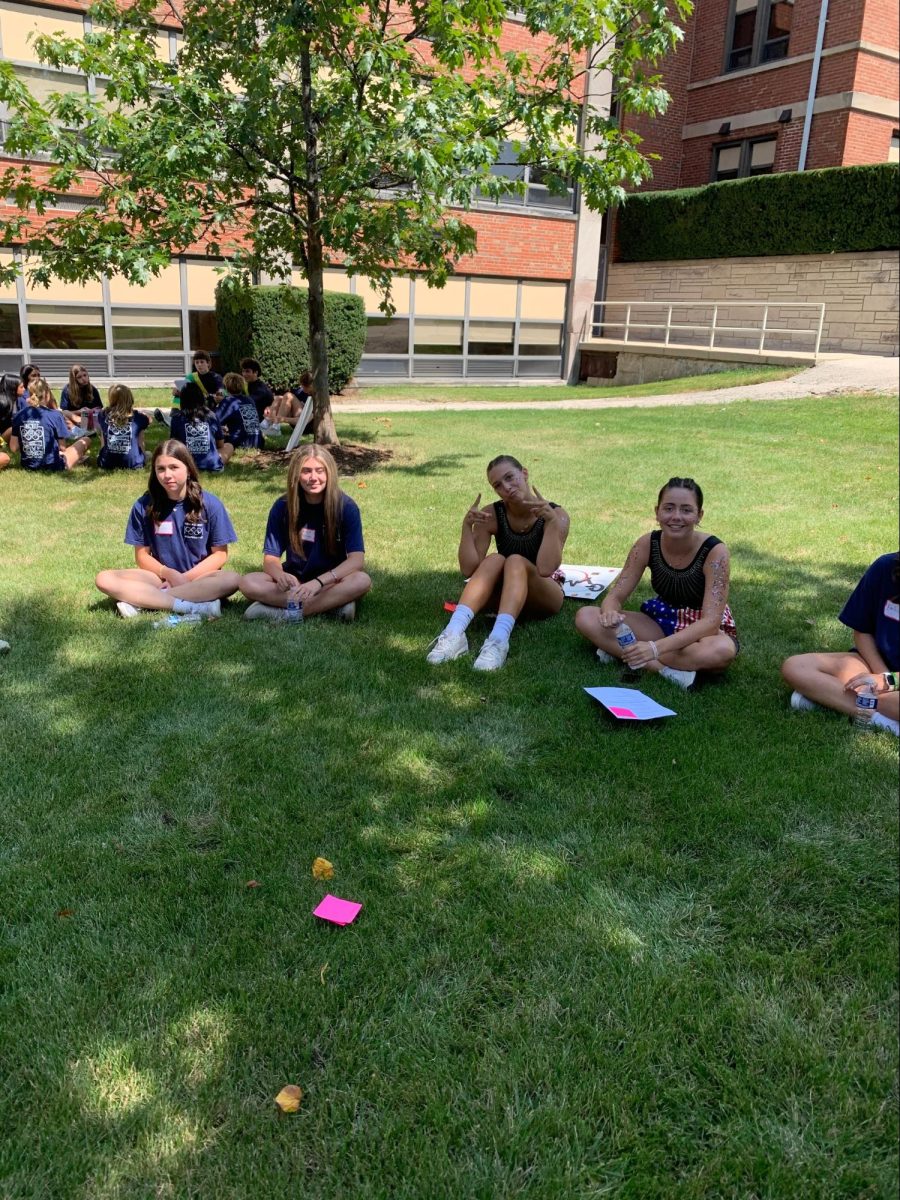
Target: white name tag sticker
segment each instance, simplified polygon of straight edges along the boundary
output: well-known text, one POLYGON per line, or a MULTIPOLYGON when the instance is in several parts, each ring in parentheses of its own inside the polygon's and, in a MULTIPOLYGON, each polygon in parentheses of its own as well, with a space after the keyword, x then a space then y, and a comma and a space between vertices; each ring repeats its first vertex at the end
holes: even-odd
POLYGON ((303 527, 300 532, 301 541, 307 543, 314 543, 316 539, 316 530, 307 527, 303 527))
POLYGON ((900 605, 897 601, 889 600, 885 603, 884 614, 889 619, 900 621, 900 605))
POLYGON ((156 532, 158 535, 169 536, 174 536, 174 522, 170 519, 161 522, 156 525, 156 532))

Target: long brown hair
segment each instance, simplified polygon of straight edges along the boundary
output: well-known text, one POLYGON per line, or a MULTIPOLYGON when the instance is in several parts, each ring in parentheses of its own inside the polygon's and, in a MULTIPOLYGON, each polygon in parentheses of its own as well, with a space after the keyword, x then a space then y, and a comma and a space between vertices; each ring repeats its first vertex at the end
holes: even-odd
POLYGON ((91 406, 93 395, 93 388, 88 374, 88 382, 83 385, 77 381, 76 374, 81 371, 87 373, 87 369, 81 364, 75 362, 70 368, 68 386, 69 403, 73 407, 87 407, 91 406))
POLYGON ((329 451, 323 446, 311 444, 297 448, 290 460, 287 478, 288 529, 291 548, 299 557, 306 558, 306 550, 300 538, 301 520, 304 497, 300 481, 300 470, 307 459, 315 459, 322 462, 326 470, 326 487, 323 499, 324 517, 323 528, 327 552, 331 555, 336 555, 344 495, 339 485, 337 464, 329 451))
POLYGON ((108 401, 107 414, 110 424, 118 428, 127 427, 130 423, 134 407, 134 399, 132 391, 126 384, 113 384, 108 391, 108 401))
POLYGON ((174 505, 157 477, 155 469, 158 459, 163 456, 173 457, 187 467, 188 475, 185 497, 183 502, 185 515, 192 517, 196 520, 205 520, 206 516, 203 503, 203 494, 198 471, 191 453, 183 443, 175 439, 166 439, 156 449, 152 457, 148 487, 151 503, 147 511, 152 521, 156 522, 168 516, 173 509, 174 505))

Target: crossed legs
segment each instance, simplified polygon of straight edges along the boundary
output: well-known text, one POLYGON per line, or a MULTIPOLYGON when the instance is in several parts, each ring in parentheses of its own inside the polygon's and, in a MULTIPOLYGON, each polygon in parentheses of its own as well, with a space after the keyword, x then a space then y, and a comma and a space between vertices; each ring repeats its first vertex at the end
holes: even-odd
MULTIPOLYGON (((844 690, 845 684, 855 676, 865 672, 867 668, 861 657, 851 652, 800 654, 790 657, 782 665, 781 671, 784 679, 792 688, 814 703, 839 712, 852 715, 855 710, 855 694, 844 690)), ((877 710, 888 719, 896 721, 900 718, 900 693, 893 692, 878 695, 877 710)))
MULTIPOLYGON (((734 639, 719 631, 684 647, 671 651, 662 651, 658 660, 648 663, 644 669, 650 671, 659 671, 663 666, 682 671, 724 671, 736 657, 737 649, 734 639)), ((622 659, 622 652, 615 637, 615 628, 606 628, 600 624, 600 613, 598 607, 583 607, 577 612, 575 622, 577 630, 595 646, 613 657, 622 659)), ((639 641, 657 641, 666 636, 658 623, 644 613, 630 611, 625 614, 628 623, 639 641)))
POLYGON ((100 571, 95 582, 99 590, 116 601, 124 601, 138 608, 158 610, 171 610, 176 599, 194 602, 207 602, 227 597, 239 590, 240 576, 235 572, 221 570, 207 576, 170 588, 151 572, 136 568, 100 571))
MULTIPOLYGON (((365 595, 371 589, 371 579, 365 571, 354 571, 341 579, 331 587, 321 590, 303 605, 303 617, 312 616, 338 608, 365 595)), ((253 572, 240 578, 239 585, 241 591, 248 600, 259 602, 270 607, 286 608, 290 594, 279 589, 272 578, 264 572, 253 572)))

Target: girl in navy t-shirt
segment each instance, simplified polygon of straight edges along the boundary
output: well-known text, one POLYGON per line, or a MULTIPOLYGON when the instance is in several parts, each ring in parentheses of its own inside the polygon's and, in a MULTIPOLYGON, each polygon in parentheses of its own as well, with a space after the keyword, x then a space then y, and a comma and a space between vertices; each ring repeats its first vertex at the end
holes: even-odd
POLYGON ((874 684, 877 695, 877 708, 871 723, 900 735, 900 695, 885 678, 900 669, 900 554, 890 553, 881 556, 870 565, 840 613, 839 620, 853 632, 853 650, 805 653, 788 658, 781 667, 783 678, 794 690, 790 706, 798 710, 828 708, 853 716, 856 706, 856 689, 866 682, 874 684))
POLYGON ((101 411, 98 418, 101 441, 101 447, 98 458, 98 467, 105 469, 114 469, 118 468, 135 469, 145 466, 144 432, 149 424, 149 419, 142 413, 134 411, 134 396, 126 385, 117 384, 110 387, 108 394, 108 407, 101 411))
POLYGON ((188 382, 182 390, 180 408, 172 411, 171 422, 171 436, 187 445, 199 471, 220 472, 233 453, 234 445, 224 443, 221 426, 217 414, 210 408, 208 395, 196 383, 188 382))
POLYGON ((30 470, 60 471, 71 469, 83 460, 89 447, 89 440, 69 429, 60 411, 54 407, 46 407, 40 402, 38 396, 47 394, 38 386, 43 380, 32 381, 26 405, 13 416, 10 444, 11 450, 20 452, 21 467, 30 470), (71 445, 63 447, 61 443, 73 438, 77 439, 71 445))
POLYGON ((154 452, 147 492, 133 504, 126 529, 125 542, 134 548, 136 568, 101 571, 96 578, 97 587, 116 601, 120 616, 134 617, 143 609, 164 610, 218 617, 221 599, 237 591, 241 579, 237 573, 223 570, 228 557, 228 545, 238 539, 222 501, 201 489, 196 465, 186 447, 176 439, 167 439, 154 452))
POLYGON ((265 443, 256 406, 248 394, 243 376, 233 372, 226 375, 223 382, 225 397, 216 410, 216 415, 223 429, 226 445, 237 447, 263 448, 265 443))
POLYGON ((269 514, 263 550, 263 571, 245 575, 240 582, 241 592, 253 602, 244 614, 246 619, 296 620, 331 610, 346 621, 355 618, 355 602, 369 590, 372 581, 363 569, 365 556, 360 513, 357 504, 340 489, 336 462, 323 446, 309 445, 297 450, 291 458, 288 470, 286 495, 275 502, 269 514))
POLYGON ((99 391, 92 384, 86 367, 78 363, 71 365, 68 383, 63 387, 60 398, 60 408, 64 411, 79 411, 102 408, 102 402, 99 391))
POLYGON ((11 460, 9 454, 4 452, 4 445, 8 443, 12 435, 12 421, 14 416, 25 404, 24 394, 25 388, 19 376, 11 373, 5 373, 0 378, 0 469, 7 467, 11 460))

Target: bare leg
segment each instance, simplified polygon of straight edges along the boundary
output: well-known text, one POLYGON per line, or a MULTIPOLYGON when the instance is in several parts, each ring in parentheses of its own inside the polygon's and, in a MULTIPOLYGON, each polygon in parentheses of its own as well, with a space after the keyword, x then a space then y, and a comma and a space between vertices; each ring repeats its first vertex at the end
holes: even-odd
MULTIPOLYGON (((312 616, 338 608, 365 595, 371 589, 371 579, 365 571, 355 571, 341 579, 333 586, 323 590, 303 605, 304 616, 312 616)), ((257 601, 272 607, 286 608, 290 594, 279 589, 270 576, 263 572, 254 572, 242 577, 239 582, 240 590, 248 600, 257 601)))
POLYGON ((460 597, 459 603, 471 609, 474 614, 486 607, 500 585, 503 577, 506 560, 504 556, 495 553, 487 556, 479 565, 466 584, 460 597))
POLYGON ((225 598, 239 589, 240 578, 236 572, 219 571, 212 575, 171 588, 164 588, 163 582, 150 572, 136 568, 101 571, 96 578, 96 587, 114 600, 121 600, 140 608, 171 611, 175 599, 202 602, 225 598))
MULTIPOLYGON (((662 651, 658 660, 648 663, 644 670, 657 671, 664 666, 685 671, 723 671, 733 660, 738 652, 734 640, 723 633, 717 632, 683 648, 672 651, 662 651)), ((576 629, 596 646, 615 658, 622 659, 622 653, 615 636, 615 629, 601 626, 599 608, 585 606, 576 613, 576 629)), ((666 636, 660 626, 651 618, 641 612, 627 612, 624 617, 640 641, 657 641, 666 636)))
POLYGON ((218 447, 220 455, 224 464, 227 465, 234 453, 235 447, 231 443, 225 442, 220 446, 218 447))
MULTIPOLYGON (((808 653, 790 657, 783 664, 781 670, 783 678, 795 690, 815 703, 839 712, 852 715, 855 710, 855 695, 844 690, 844 686, 850 679, 866 670, 865 662, 858 656, 850 652, 808 653)), ((900 713, 900 693, 888 693, 878 697, 877 710, 889 719, 897 720, 900 713)))
POLYGON ((81 437, 71 445, 62 450, 62 456, 66 464, 66 470, 71 469, 82 461, 86 456, 89 446, 89 441, 81 437))
POLYGON ((0 470, 2 470, 9 466, 11 460, 10 456, 3 452, 0 452, 0 470))

